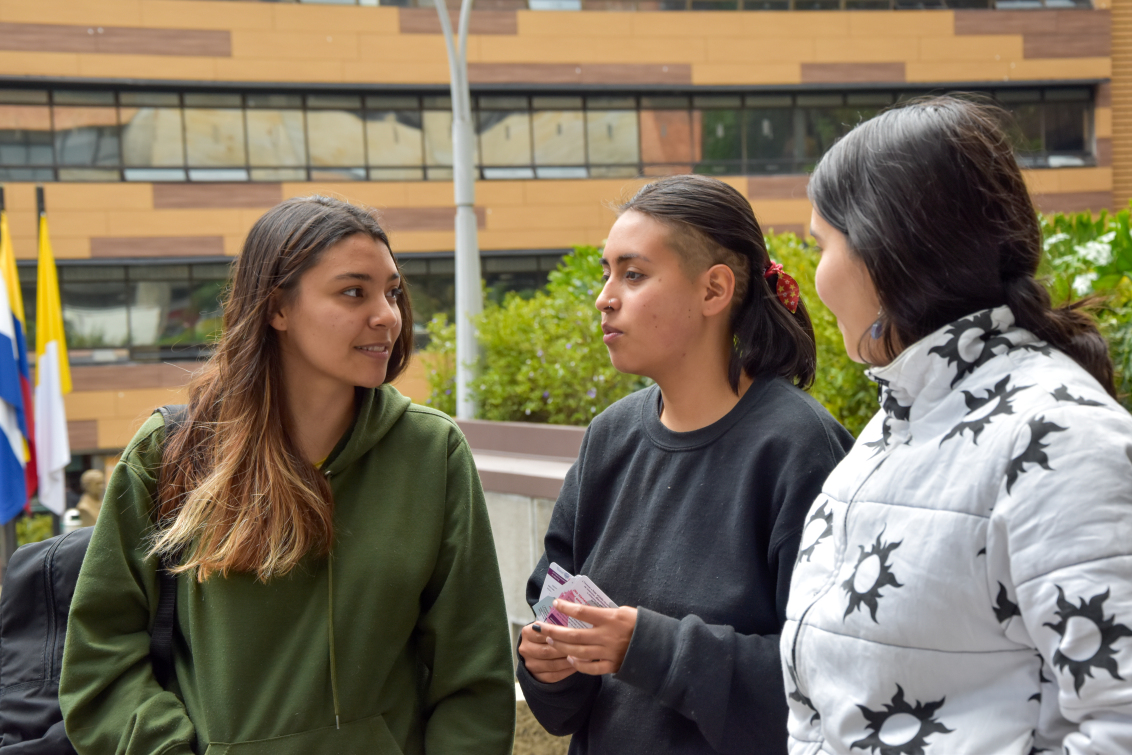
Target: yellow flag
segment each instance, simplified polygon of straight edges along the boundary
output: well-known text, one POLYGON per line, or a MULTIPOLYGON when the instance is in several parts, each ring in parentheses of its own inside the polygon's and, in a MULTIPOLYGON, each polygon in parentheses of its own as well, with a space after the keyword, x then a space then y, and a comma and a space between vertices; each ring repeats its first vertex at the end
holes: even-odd
POLYGON ((37 386, 43 381, 42 362, 49 345, 54 341, 57 358, 59 386, 62 394, 71 393, 72 386, 65 338, 57 271, 48 233, 47 216, 41 215, 39 221, 39 243, 38 256, 36 322, 37 386))
POLYGON ((26 332, 26 322, 14 253, 8 222, 7 213, 0 209, 0 277, 6 282, 9 305, 14 315, 26 332))

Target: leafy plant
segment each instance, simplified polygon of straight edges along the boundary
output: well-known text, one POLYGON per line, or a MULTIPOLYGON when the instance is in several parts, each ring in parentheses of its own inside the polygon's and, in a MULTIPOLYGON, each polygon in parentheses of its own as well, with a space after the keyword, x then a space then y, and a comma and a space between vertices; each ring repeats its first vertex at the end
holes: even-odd
POLYGON ((1095 313, 1101 330, 1108 341, 1116 370, 1117 391, 1126 407, 1132 410, 1132 335, 1132 233, 1128 208, 1115 213, 1102 212, 1095 216, 1090 213, 1056 214, 1042 217, 1045 256, 1041 270, 1056 305, 1091 296, 1099 297, 1100 306, 1095 313))

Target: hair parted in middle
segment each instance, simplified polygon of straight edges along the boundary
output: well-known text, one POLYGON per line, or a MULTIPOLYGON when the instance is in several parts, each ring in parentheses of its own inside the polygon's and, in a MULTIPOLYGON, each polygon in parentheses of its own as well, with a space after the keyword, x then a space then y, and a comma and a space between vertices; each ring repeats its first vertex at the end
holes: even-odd
POLYGON ((771 264, 762 230, 746 197, 727 183, 710 177, 692 174, 666 177, 645 185, 629 200, 617 208, 619 214, 638 212, 659 222, 669 229, 669 246, 680 258, 686 273, 695 277, 715 264, 724 264, 732 270, 736 281, 731 314, 733 345, 728 367, 728 380, 737 394, 741 372, 753 378, 760 375, 779 375, 805 389, 813 382, 816 368, 816 346, 813 328, 804 303, 800 300, 793 314, 780 302, 776 294, 777 276, 763 277, 771 264))
MULTIPOLYGON (((262 581, 289 573, 305 555, 326 556, 333 542, 333 499, 327 479, 302 455, 293 440, 285 397, 278 334, 269 322, 281 304, 296 296, 301 276, 319 262, 327 249, 355 234, 363 234, 389 249, 388 237, 371 211, 328 197, 312 196, 287 200, 267 212, 254 225, 234 266, 232 282, 224 303, 224 329, 212 356, 192 380, 186 418, 179 430, 166 439, 158 485, 158 528, 150 553, 178 559, 177 572, 194 570, 200 582, 215 573, 253 573, 262 581)), ((412 348, 412 316, 407 291, 396 300, 403 326, 391 352, 385 383, 394 380, 407 366, 412 348)))

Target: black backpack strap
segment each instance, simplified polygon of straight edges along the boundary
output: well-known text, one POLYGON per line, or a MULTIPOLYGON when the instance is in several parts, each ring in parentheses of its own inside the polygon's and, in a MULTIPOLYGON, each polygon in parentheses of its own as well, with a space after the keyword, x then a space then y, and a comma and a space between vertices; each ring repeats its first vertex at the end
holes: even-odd
MULTIPOLYGON (((158 575, 159 586, 158 603, 154 625, 151 633, 150 652, 151 663, 157 680, 164 688, 173 675, 173 657, 172 638, 176 615, 177 575, 170 570, 174 564, 168 559, 163 558, 158 575)), ((187 410, 186 405, 169 405, 160 407, 157 411, 161 414, 164 421, 166 442, 180 428, 184 421, 187 410)))

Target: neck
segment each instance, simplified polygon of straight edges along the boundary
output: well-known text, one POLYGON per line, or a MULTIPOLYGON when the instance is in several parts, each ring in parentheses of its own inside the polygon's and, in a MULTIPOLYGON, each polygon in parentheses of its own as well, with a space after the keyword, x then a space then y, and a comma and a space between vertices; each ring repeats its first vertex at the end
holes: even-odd
POLYGON ((300 378, 293 379, 284 371, 285 396, 291 424, 289 431, 294 442, 302 456, 312 463, 318 463, 326 459, 337 443, 349 428, 355 412, 355 392, 351 386, 313 384, 300 378))
POLYGON ((694 358, 686 358, 674 369, 661 376, 654 378, 660 387, 663 401, 663 407, 660 419, 665 427, 675 432, 689 432, 712 424, 722 418, 734 408, 753 381, 745 372, 740 375, 738 395, 732 389, 727 376, 730 353, 730 343, 728 339, 726 350, 720 350, 710 355, 698 355, 694 358))

